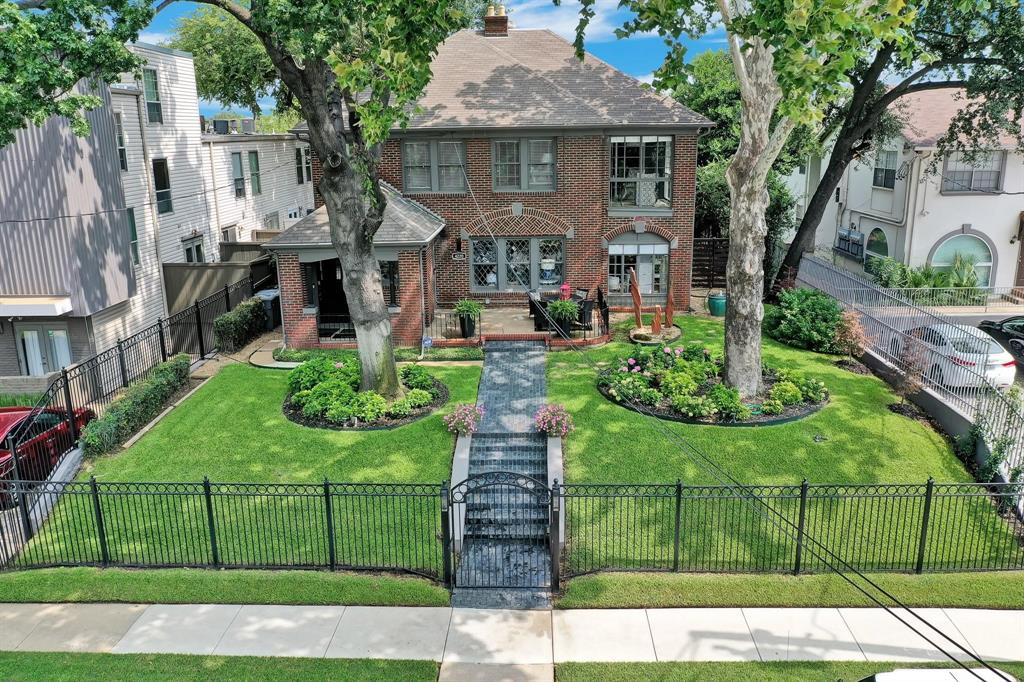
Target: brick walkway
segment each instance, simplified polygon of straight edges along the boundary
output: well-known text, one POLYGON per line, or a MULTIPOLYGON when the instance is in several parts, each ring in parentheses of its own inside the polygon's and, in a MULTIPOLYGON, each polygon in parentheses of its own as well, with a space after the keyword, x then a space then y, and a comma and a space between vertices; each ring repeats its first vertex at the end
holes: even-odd
POLYGON ((505 472, 527 476, 542 483, 537 495, 514 484, 483 487, 465 496, 464 540, 456 575, 456 588, 453 601, 456 605, 478 607, 509 606, 523 608, 549 605, 550 559, 547 542, 548 511, 546 438, 534 430, 533 416, 546 401, 545 346, 536 342, 488 342, 485 348, 485 358, 477 403, 486 410, 479 429, 472 437, 468 470, 470 478, 505 472))

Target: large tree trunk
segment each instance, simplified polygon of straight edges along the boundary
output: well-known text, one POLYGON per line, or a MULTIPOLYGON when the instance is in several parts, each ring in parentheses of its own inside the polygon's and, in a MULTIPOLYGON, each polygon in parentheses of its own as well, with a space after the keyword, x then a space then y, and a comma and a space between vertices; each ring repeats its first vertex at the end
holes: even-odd
POLYGON ((766 176, 793 126, 788 119, 779 122, 773 131, 772 118, 781 93, 774 75, 771 51, 760 40, 750 40, 740 57, 738 48, 734 48, 733 59, 741 85, 742 98, 740 142, 726 172, 730 192, 730 239, 726 278, 729 301, 725 322, 726 384, 738 390, 743 399, 752 399, 760 392, 762 380, 761 353, 761 324, 763 317, 764 261, 767 230, 766 213, 769 202, 766 176))

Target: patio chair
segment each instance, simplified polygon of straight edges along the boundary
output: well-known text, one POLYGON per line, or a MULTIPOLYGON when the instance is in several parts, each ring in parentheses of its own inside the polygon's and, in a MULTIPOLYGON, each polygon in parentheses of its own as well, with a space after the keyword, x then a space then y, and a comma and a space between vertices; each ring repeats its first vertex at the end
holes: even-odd
POLYGON ((597 287, 596 292, 596 298, 599 310, 605 308, 605 301, 603 293, 600 287, 597 287))
POLYGON ((578 298, 581 301, 586 300, 589 295, 589 288, 576 288, 574 292, 574 297, 578 298))
POLYGON ((573 324, 573 329, 577 329, 589 331, 593 328, 592 319, 595 300, 585 299, 580 303, 579 315, 577 321, 573 324))

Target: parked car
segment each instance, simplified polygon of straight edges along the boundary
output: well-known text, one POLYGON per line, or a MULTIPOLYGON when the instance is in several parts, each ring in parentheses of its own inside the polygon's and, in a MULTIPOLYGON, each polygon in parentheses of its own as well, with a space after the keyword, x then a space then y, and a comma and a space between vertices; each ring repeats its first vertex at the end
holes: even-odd
MULTIPOLYGON (((45 480, 51 473, 61 457, 71 446, 73 442, 66 411, 56 408, 46 408, 33 414, 33 407, 5 407, 0 409, 0 480, 13 480, 15 476, 15 463, 11 454, 8 437, 14 433, 18 439, 18 475, 24 480, 45 480), (27 430, 22 431, 22 427, 31 417, 31 423, 27 423, 27 430)), ((97 415, 90 409, 77 409, 74 414, 76 425, 79 431, 97 415)))
MULTIPOLYGON (((922 356, 924 374, 937 385, 952 388, 981 387, 984 383, 982 376, 997 388, 1009 388, 1014 382, 1016 371, 1016 362, 1013 356, 994 339, 982 330, 966 325, 942 323, 911 328, 904 333, 913 339, 927 351, 922 356)), ((894 358, 901 358, 906 340, 902 335, 893 338, 890 345, 890 352, 894 358)))
POLYGON ((1013 316, 1000 321, 984 320, 979 324, 979 328, 990 334, 998 340, 1018 359, 1024 359, 1024 316, 1013 316))

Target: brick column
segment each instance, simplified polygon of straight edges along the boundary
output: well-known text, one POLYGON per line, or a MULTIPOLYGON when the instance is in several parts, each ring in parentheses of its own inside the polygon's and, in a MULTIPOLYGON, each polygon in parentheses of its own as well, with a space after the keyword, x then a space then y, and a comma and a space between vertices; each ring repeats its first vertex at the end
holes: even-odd
POLYGON ((287 348, 304 348, 317 347, 319 343, 316 314, 311 312, 306 312, 305 292, 302 280, 302 268, 296 253, 279 253, 277 262, 283 327, 287 348))

